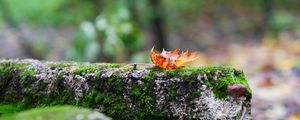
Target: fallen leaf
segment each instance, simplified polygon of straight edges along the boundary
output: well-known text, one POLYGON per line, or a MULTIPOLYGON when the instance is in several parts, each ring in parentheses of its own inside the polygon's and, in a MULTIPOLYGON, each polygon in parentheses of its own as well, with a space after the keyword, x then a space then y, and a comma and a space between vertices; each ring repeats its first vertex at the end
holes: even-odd
POLYGON ((298 112, 299 113, 295 113, 289 116, 287 120, 300 120, 300 113, 298 112))
POLYGON ((270 87, 274 86, 274 84, 271 77, 270 76, 266 76, 265 79, 260 82, 259 87, 270 87))
POLYGON ((159 67, 162 68, 171 69, 175 69, 184 67, 183 65, 188 62, 192 61, 198 58, 197 56, 197 52, 192 52, 190 54, 187 50, 179 54, 180 50, 181 49, 176 49, 172 51, 167 51, 163 49, 163 50, 160 54, 159 52, 154 50, 154 47, 153 47, 150 53, 150 57, 153 63, 154 64, 159 67))

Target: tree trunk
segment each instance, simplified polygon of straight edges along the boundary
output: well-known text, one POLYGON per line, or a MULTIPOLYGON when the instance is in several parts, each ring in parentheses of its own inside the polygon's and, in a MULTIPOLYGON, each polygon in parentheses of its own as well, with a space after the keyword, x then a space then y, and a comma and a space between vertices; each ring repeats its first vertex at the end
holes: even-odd
POLYGON ((273 1, 271 0, 263 0, 262 2, 263 12, 262 10, 263 14, 263 23, 262 34, 265 34, 269 29, 270 31, 270 21, 272 17, 273 3, 273 1))
POLYGON ((164 28, 164 19, 163 14, 164 16, 164 11, 162 6, 160 0, 150 0, 150 4, 152 9, 153 15, 152 20, 151 18, 151 23, 152 31, 154 35, 154 43, 156 47, 160 50, 167 47, 166 40, 166 34, 164 28))

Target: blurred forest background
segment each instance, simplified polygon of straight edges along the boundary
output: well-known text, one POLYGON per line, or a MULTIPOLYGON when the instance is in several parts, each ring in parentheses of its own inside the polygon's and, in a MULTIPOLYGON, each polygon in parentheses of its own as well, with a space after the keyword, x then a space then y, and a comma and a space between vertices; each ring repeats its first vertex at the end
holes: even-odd
POLYGON ((149 51, 154 45, 159 51, 163 48, 170 50, 177 48, 199 51, 201 57, 190 65, 194 66, 217 65, 229 65, 244 70, 254 93, 252 104, 252 113, 255 119, 262 120, 273 119, 300 119, 300 75, 300 1, 294 0, 228 0, 224 1, 212 0, 42 0, 0 0, 0 58, 32 58, 42 60, 61 61, 108 62, 150 62, 148 57, 149 51))

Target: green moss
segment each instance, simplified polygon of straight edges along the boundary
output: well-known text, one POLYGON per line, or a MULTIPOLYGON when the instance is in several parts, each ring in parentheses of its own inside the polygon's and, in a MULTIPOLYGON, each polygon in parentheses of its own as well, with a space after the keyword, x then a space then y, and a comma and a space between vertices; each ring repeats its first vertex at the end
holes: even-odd
POLYGON ((144 79, 143 84, 137 84, 133 82, 132 84, 131 82, 131 97, 134 101, 135 100, 136 105, 135 116, 134 114, 134 119, 140 119, 153 118, 157 117, 158 111, 155 111, 154 109, 153 102, 154 104, 152 89, 152 78, 148 77, 145 76, 144 79))
MULTIPOLYGON (((124 114, 128 109, 128 107, 123 103, 119 101, 122 101, 122 97, 112 93, 102 93, 94 90, 89 94, 85 95, 78 101, 76 105, 86 107, 94 107, 100 105, 104 107, 99 111, 105 113, 109 116, 114 116, 117 118, 124 118, 124 114)), ((128 115, 130 115, 129 113, 128 111, 128 115)), ((127 116, 126 118, 128 118, 127 116)))
POLYGON ((51 63, 47 65, 52 69, 57 68, 63 68, 67 67, 74 66, 77 64, 73 62, 60 62, 58 63, 51 63))
POLYGON ((196 81, 199 74, 202 75, 206 75, 208 79, 205 83, 208 86, 213 88, 213 92, 217 98, 224 98, 228 96, 227 86, 230 84, 240 84, 245 85, 246 89, 246 93, 251 97, 252 96, 252 92, 248 83, 246 79, 245 78, 244 74, 241 70, 237 70, 229 67, 217 66, 212 66, 214 67, 209 67, 191 68, 171 69, 161 69, 157 67, 155 67, 151 68, 151 72, 148 75, 144 76, 144 79, 149 79, 153 78, 153 75, 158 72, 162 72, 165 73, 167 78, 174 78, 172 77, 182 78, 187 81, 190 82, 194 82, 196 81), (219 80, 214 80, 215 75, 218 79, 219 80), (216 73, 216 72, 221 72, 217 74, 216 73))
POLYGON ((21 83, 27 83, 29 79, 34 78, 34 76, 36 73, 36 69, 32 68, 28 68, 27 66, 22 69, 24 70, 21 70, 21 72, 19 74, 20 79, 21 83))
POLYGON ((171 99, 175 99, 176 97, 176 91, 173 86, 172 88, 171 86, 169 95, 171 99))
POLYGON ((10 74, 11 72, 10 73, 10 68, 7 64, 3 63, 0 63, 0 72, 1 70, 0 75, 0 94, 2 90, 6 85, 7 81, 9 80, 12 75, 10 74))
POLYGON ((25 89, 25 93, 30 94, 32 93, 32 88, 30 87, 26 88, 25 89))
POLYGON ((121 64, 116 64, 108 63, 104 63, 102 64, 108 68, 118 68, 122 66, 121 64))
POLYGON ((72 74, 79 74, 79 75, 87 73, 92 73, 98 70, 100 70, 100 67, 99 67, 95 65, 82 65, 78 66, 75 66, 75 70, 72 71, 72 74))
POLYGON ((4 81, 6 77, 6 80, 9 76, 13 76, 12 75, 11 73, 17 69, 19 69, 23 68, 27 66, 26 64, 19 64, 12 62, 1 62, 0 65, 1 76, 3 81, 4 81))
POLYGON ((93 112, 92 110, 69 106, 56 106, 54 107, 49 107, 41 108, 37 108, 21 112, 16 114, 10 115, 6 115, 1 117, 1 120, 21 120, 19 119, 26 120, 36 120, 40 119, 55 120, 64 120, 77 119, 75 118, 79 115, 81 115, 83 119, 88 119, 88 115, 93 112))
POLYGON ((0 115, 5 114, 9 114, 14 113, 20 111, 20 106, 19 108, 17 104, 0 104, 0 115))
POLYGON ((14 74, 10 74, 14 72, 17 73, 18 73, 21 83, 26 83, 28 78, 33 78, 36 72, 36 69, 32 67, 31 67, 27 64, 23 63, 7 62, 4 62, 0 63, 0 70, 2 74, 2 76, 3 76, 1 81, 6 81, 14 74))
POLYGON ((74 67, 74 70, 72 72, 73 75, 82 75, 86 73, 95 73, 99 72, 104 69, 107 69, 120 68, 120 70, 124 71, 128 71, 130 69, 127 67, 120 67, 123 65, 115 64, 107 63, 103 63, 101 64, 81 64, 73 66, 68 66, 70 67, 74 67))

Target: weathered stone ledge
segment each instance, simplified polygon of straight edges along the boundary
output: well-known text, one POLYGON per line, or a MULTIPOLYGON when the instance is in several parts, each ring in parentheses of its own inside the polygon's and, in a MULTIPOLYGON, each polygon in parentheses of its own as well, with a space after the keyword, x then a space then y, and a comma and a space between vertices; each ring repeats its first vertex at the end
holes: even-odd
POLYGON ((68 62, 41 62, 36 60, 26 59, 24 60, 0 60, 0 110, 2 105, 6 106, 14 106, 12 111, 19 111, 31 108, 58 105, 73 105, 96 109, 105 114, 115 119, 205 119, 209 120, 214 119, 252 119, 250 102, 252 94, 248 84, 242 71, 227 67, 212 67, 186 68, 170 70, 144 65, 124 65, 104 63, 97 64, 68 62))

